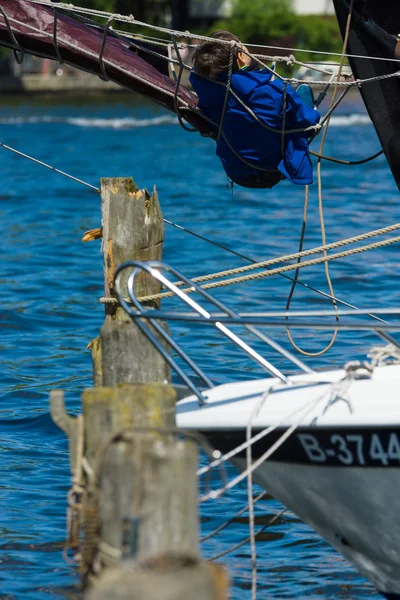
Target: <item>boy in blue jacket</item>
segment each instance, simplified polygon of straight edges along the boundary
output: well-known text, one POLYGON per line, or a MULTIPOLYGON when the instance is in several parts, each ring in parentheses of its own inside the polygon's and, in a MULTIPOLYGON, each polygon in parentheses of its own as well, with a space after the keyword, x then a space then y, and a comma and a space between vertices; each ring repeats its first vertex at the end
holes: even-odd
MULTIPOLYGON (((271 188, 284 178, 295 184, 304 185, 312 183, 312 165, 308 149, 308 140, 313 132, 287 133, 284 140, 284 148, 282 153, 282 137, 280 133, 283 123, 283 82, 277 78, 273 79, 273 73, 265 68, 260 69, 246 52, 242 52, 239 39, 229 32, 220 31, 215 33, 214 38, 235 41, 231 89, 258 118, 275 131, 270 131, 257 122, 241 103, 230 92, 224 115, 222 133, 218 137, 218 126, 216 130, 217 147, 216 151, 229 178, 238 185, 251 188, 271 188)), ((198 107, 217 127, 220 123, 226 96, 226 87, 217 82, 227 83, 229 67, 232 49, 231 45, 207 40, 197 48, 194 57, 194 70, 190 75, 190 81, 198 97, 198 107)), ((288 83, 286 89, 287 96, 286 105, 285 130, 302 129, 318 123, 319 113, 304 103, 300 97, 288 83)))

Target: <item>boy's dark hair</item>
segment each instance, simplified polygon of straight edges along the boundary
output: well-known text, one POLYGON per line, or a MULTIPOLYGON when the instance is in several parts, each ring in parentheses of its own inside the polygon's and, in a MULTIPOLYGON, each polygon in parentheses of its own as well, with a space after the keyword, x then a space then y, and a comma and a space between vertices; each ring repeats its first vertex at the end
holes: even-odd
MULTIPOLYGON (((211 41, 206 41, 199 45, 195 52, 193 59, 194 70, 198 75, 207 79, 215 79, 222 74, 228 72, 230 63, 232 50, 230 45, 211 41)), ((228 41, 240 42, 239 38, 228 31, 223 30, 219 30, 210 35, 213 38, 228 41)), ((238 70, 236 59, 238 48, 234 48, 233 71, 238 70)))
POLYGON ((217 30, 210 35, 211 38, 224 40, 229 41, 235 41, 240 43, 240 39, 234 34, 226 30, 217 30))

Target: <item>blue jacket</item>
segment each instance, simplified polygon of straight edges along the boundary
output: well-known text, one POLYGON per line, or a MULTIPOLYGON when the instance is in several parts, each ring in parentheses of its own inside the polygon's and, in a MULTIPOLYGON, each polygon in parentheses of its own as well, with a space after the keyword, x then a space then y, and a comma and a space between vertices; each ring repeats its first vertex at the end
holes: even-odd
MULTIPOLYGON (((285 150, 282 158, 280 133, 272 132, 261 126, 230 93, 223 123, 223 131, 233 149, 245 160, 266 170, 277 169, 292 183, 303 185, 312 183, 312 165, 308 149, 308 139, 310 133, 285 134, 285 150)), ((253 112, 269 126, 279 131, 282 127, 283 92, 283 82, 277 78, 271 81, 273 75, 266 69, 260 70, 243 70, 232 74, 231 88, 253 112)), ((198 108, 217 125, 219 124, 225 97, 225 86, 205 79, 192 72, 189 79, 198 97, 198 108)), ((306 128, 319 122, 319 113, 305 104, 290 85, 287 85, 286 129, 306 128)), ((216 151, 228 176, 235 179, 248 177, 259 171, 248 166, 236 156, 222 136, 219 136, 216 151)), ((220 81, 227 83, 227 74, 220 76, 220 81)))

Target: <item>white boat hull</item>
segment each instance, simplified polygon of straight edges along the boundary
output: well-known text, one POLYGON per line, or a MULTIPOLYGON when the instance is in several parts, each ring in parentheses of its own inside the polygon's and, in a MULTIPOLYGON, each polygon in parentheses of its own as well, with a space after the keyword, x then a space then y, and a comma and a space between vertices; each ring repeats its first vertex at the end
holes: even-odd
MULTIPOLYGON (((351 381, 343 380, 344 371, 335 371, 293 377, 291 387, 270 379, 223 385, 208 391, 207 403, 202 407, 194 396, 178 402, 177 421, 180 427, 201 432, 224 454, 246 441, 246 429, 251 419, 253 436, 270 427, 271 432, 252 444, 252 461, 260 459, 261 463, 253 475, 254 480, 311 526, 339 551, 390 600, 400 599, 400 517, 398 507, 400 496, 400 364, 375 368, 372 374, 351 381), (265 460, 261 457, 292 427, 291 435, 265 460)), ((234 463, 242 472, 247 468, 246 451, 242 450, 234 459, 234 463)))

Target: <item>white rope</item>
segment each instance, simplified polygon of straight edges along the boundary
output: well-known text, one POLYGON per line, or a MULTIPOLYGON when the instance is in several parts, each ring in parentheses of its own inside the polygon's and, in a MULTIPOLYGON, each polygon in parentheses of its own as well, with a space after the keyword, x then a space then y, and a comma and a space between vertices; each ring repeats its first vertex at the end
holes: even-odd
MULTIPOLYGON (((212 469, 219 466, 224 462, 230 460, 235 456, 247 448, 248 444, 252 445, 282 426, 291 418, 295 416, 305 408, 301 407, 288 413, 276 424, 266 428, 241 444, 234 449, 227 453, 218 457, 207 465, 201 468, 196 472, 199 477, 208 472, 212 469)), ((265 392, 263 398, 267 398, 276 388, 273 387, 265 392)), ((315 385, 315 381, 304 381, 301 385, 315 385)))
POLYGON ((253 420, 258 416, 261 409, 264 405, 269 395, 274 388, 272 386, 267 392, 262 395, 260 399, 256 404, 251 413, 246 431, 246 440, 247 444, 246 453, 246 458, 248 474, 247 481, 247 488, 249 512, 249 521, 251 558, 252 574, 252 600, 256 600, 257 594, 257 555, 255 541, 255 521, 253 495, 253 482, 251 466, 252 464, 252 444, 249 443, 252 437, 252 432, 253 420))
MULTIPOLYGON (((168 34, 175 35, 188 39, 207 41, 211 40, 218 43, 230 43, 229 41, 212 38, 203 35, 193 34, 187 31, 181 31, 154 25, 138 20, 132 15, 125 15, 77 6, 71 3, 53 2, 50 0, 27 0, 33 4, 37 4, 53 8, 57 8, 78 13, 100 17, 106 19, 111 17, 116 21, 132 24, 168 34)), ((285 51, 289 53, 298 52, 302 53, 326 55, 327 56, 341 57, 342 53, 301 48, 285 47, 251 43, 250 45, 255 48, 267 49, 285 51)), ((372 57, 354 54, 345 54, 345 58, 357 58, 369 60, 374 60, 395 62, 400 64, 400 60, 393 58, 372 57)))
POLYGON ((389 343, 388 345, 384 346, 375 346, 371 348, 367 355, 371 360, 371 367, 372 369, 381 364, 385 361, 390 358, 394 359, 394 361, 399 362, 400 360, 400 349, 393 344, 389 343))
MULTIPOLYGON (((243 479, 247 478, 250 472, 254 472, 259 466, 269 459, 272 454, 283 445, 283 444, 292 434, 306 417, 311 412, 326 398, 327 394, 331 398, 348 378, 347 374, 345 378, 331 385, 328 391, 326 391, 316 399, 312 400, 296 411, 293 412, 279 423, 266 429, 261 433, 263 437, 273 430, 283 425, 287 418, 299 412, 300 416, 279 438, 268 450, 241 473, 219 489, 210 491, 209 493, 200 497, 199 502, 201 503, 211 499, 213 500, 221 496, 227 491, 238 485, 243 479)), ((256 436, 248 440, 220 459, 221 463, 229 453, 230 457, 233 457, 247 447, 248 443, 254 444, 256 436)))

